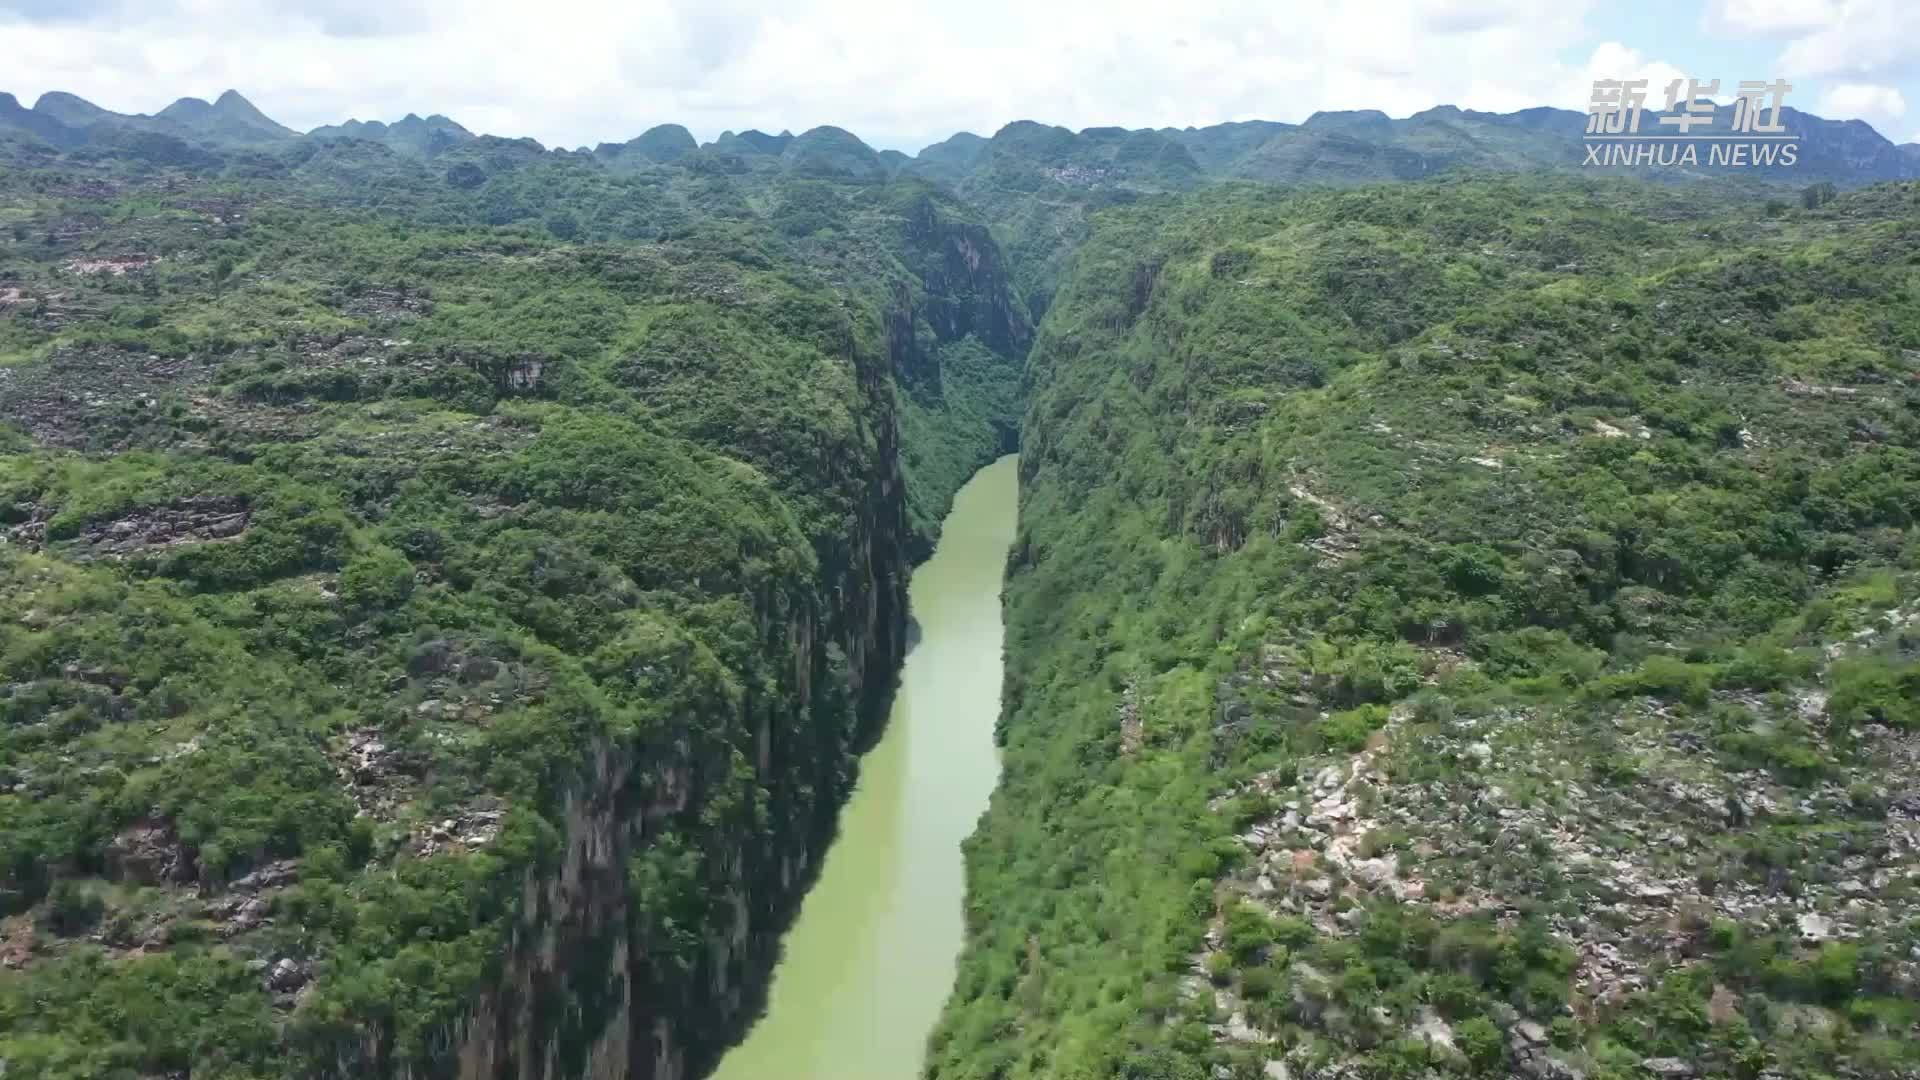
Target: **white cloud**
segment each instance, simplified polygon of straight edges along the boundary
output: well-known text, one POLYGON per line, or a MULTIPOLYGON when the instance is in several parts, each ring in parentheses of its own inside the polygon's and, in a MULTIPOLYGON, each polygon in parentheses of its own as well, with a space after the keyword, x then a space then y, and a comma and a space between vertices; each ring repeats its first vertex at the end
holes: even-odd
POLYGON ((1893 87, 1859 83, 1842 83, 1830 87, 1821 97, 1821 115, 1836 119, 1862 119, 1882 131, 1907 113, 1907 104, 1901 92, 1893 87))
POLYGON ((1787 76, 1872 75, 1907 69, 1920 63, 1920 5, 1910 0, 1844 0, 1830 19, 1787 45, 1781 56, 1781 64, 1787 76))
POLYGON ((1687 73, 1671 63, 1649 58, 1639 51, 1618 42, 1602 42, 1591 53, 1583 69, 1570 74, 1552 104, 1584 111, 1592 99, 1593 82, 1600 80, 1645 80, 1646 108, 1653 109, 1664 107, 1667 87, 1676 80, 1682 80, 1681 95, 1685 96, 1687 73))
POLYGON ((1200 9, 1144 0, 981 0, 937 6, 862 0, 548 0, 414 0, 410 3, 213 0, 99 0, 77 16, 44 0, 0 0, 0 51, 8 56, 3 86, 27 100, 47 89, 70 90, 110 108, 151 113, 181 94, 208 97, 233 86, 290 127, 439 110, 474 128, 569 146, 630 137, 656 122, 680 121, 706 139, 726 128, 799 129, 832 122, 880 142, 939 136, 964 128, 989 133, 1011 119, 1030 118, 1068 125, 1181 126, 1251 118, 1301 120, 1316 110, 1372 107, 1400 116, 1441 103, 1503 111, 1546 103, 1584 109, 1591 79, 1557 57, 1584 40, 1589 0, 1542 5, 1521 0, 1391 0, 1366 6, 1323 0, 1280 6, 1265 0, 1234 0, 1200 9))
POLYGON ((1837 0, 1709 0, 1701 19, 1702 28, 1712 34, 1737 37, 1788 36, 1803 34, 1831 24, 1840 14, 1841 3, 1837 0))

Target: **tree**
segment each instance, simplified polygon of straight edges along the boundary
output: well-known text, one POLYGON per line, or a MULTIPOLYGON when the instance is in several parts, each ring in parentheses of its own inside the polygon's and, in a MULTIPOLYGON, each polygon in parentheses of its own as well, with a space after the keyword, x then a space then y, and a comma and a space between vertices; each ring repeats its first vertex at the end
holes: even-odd
POLYGON ((95 891, 71 879, 63 879, 55 883, 49 895, 45 917, 46 926, 55 933, 64 936, 73 936, 88 930, 98 921, 104 910, 103 900, 95 891))
POLYGON ((1807 209, 1819 209, 1834 200, 1837 196, 1837 190, 1834 184, 1824 181, 1809 186, 1801 191, 1801 203, 1807 209))

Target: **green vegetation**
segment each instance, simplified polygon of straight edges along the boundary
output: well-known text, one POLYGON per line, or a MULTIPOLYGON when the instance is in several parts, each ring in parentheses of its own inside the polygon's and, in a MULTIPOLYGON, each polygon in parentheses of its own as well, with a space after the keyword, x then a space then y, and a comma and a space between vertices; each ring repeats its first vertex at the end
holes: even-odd
POLYGON ((1275 1075, 1589 1077, 1911 1074, 1920 1064, 1913 784, 1920 710, 1920 191, 1905 183, 1841 193, 1845 171, 1912 177, 1884 142, 1810 118, 1802 187, 1659 187, 1545 177, 1577 154, 1550 114, 1359 113, 1161 133, 1016 125, 904 159, 838 130, 729 134, 705 148, 672 124, 586 153, 473 135, 441 116, 291 135, 235 95, 117 120, 60 94, 30 112, 0 94, 0 1021, 0 1073, 56 1077, 405 1075, 636 1067, 696 1076, 746 1020, 906 646, 904 579, 971 470, 1018 444, 1026 483, 1010 584, 1004 785, 967 852, 969 945, 927 1069, 941 1080, 1265 1080, 1275 1075), (1232 178, 1353 185, 1471 168, 1532 175, 1281 193, 1232 178))
POLYGON ((1641 1076, 1671 1057, 1702 1075, 1898 1074, 1913 1067, 1912 903, 1910 829, 1920 473, 1920 189, 1886 186, 1798 210, 1627 185, 1467 180, 1344 192, 1219 191, 1100 212, 1048 312, 1030 364, 1022 513, 1010 584, 1005 780, 968 852, 970 943, 928 1074, 948 1078, 1254 1078, 1280 1059, 1296 1074, 1337 1063, 1368 1077, 1420 1074, 1641 1076))
MULTIPOLYGON (((464 139, 431 155, 345 137, 162 163, 98 143, 0 174, 0 610, 0 1072, 45 1077, 440 1075, 463 1055, 549 1055, 565 1073, 616 1049, 702 1068, 750 1016, 776 943, 884 711, 905 641, 905 579, 965 476, 1013 441, 1028 326, 985 229, 951 198, 919 181, 835 175, 828 146, 793 168, 708 152, 671 167, 548 154, 505 140, 464 139)), ((671 131, 633 151, 661 157, 671 131)))

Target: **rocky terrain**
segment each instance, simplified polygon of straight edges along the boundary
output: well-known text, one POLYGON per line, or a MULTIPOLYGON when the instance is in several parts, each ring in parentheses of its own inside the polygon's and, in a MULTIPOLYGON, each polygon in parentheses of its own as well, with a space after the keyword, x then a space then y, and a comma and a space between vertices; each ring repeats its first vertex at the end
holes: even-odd
POLYGON ((1920 564, 1915 564, 1920 327, 1887 300, 1912 288, 1920 192, 1897 184, 1782 213, 1736 199, 1686 208, 1653 187, 1456 181, 1345 193, 1236 192, 1102 212, 1039 329, 1022 448, 1022 522, 1010 566, 1005 779, 970 853, 970 942, 929 1073, 944 1080, 1040 1077, 1237 1080, 1475 1075, 1587 1080, 1663 1077, 1913 1076, 1920 1067, 1920 886, 1914 757, 1920 722, 1920 564))

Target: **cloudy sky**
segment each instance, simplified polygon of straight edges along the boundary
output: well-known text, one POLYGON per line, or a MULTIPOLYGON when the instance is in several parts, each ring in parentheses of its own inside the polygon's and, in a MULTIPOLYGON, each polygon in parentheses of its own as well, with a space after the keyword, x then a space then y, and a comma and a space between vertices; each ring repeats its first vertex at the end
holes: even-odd
POLYGON ((1543 103, 1584 110, 1595 78, 1649 77, 1655 99, 1673 76, 1720 79, 1722 99, 1743 79, 1790 79, 1789 104, 1829 117, 1865 119, 1896 142, 1920 141, 1920 0, 1491 0, 1247 0, 946 0, 543 0, 0 0, 0 88, 29 103, 45 90, 64 89, 121 112, 153 112, 180 96, 212 97, 232 86, 289 127, 440 111, 476 130, 568 146, 623 140, 658 122, 682 122, 704 141, 726 129, 796 130, 832 122, 883 146, 910 150, 961 129, 987 134, 1015 118, 1070 125, 1183 126, 1253 118, 1300 121, 1318 109, 1378 108, 1398 117, 1442 102, 1501 112, 1543 103))

